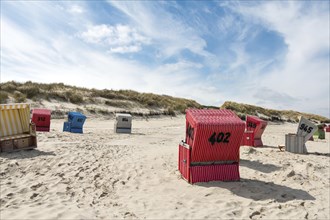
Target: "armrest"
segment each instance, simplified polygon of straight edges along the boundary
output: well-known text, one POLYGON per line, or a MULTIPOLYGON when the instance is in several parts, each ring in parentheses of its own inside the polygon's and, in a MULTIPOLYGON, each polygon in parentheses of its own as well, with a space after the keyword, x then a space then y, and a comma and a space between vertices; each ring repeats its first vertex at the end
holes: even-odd
POLYGON ((35 123, 31 122, 29 128, 30 126, 30 133, 32 136, 36 136, 36 127, 35 123))

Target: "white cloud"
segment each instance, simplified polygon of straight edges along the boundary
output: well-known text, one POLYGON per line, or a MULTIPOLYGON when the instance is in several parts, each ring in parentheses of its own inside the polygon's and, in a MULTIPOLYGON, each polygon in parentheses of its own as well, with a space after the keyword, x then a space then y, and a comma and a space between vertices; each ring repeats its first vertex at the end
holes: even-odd
MULTIPOLYGON (((115 1, 111 4, 128 16, 130 20, 122 20, 121 24, 110 25, 105 21, 100 21, 88 5, 68 2, 61 3, 47 2, 22 4, 14 2, 4 3, 14 6, 15 16, 7 16, 8 11, 1 12, 1 81, 16 80, 23 81, 30 80, 40 82, 58 82, 91 88, 133 89, 142 92, 150 92, 194 99, 203 104, 220 106, 223 101, 230 100, 253 104, 262 103, 266 107, 293 109, 301 111, 319 113, 325 115, 329 115, 329 56, 321 56, 329 52, 329 26, 328 11, 312 3, 308 10, 298 2, 275 2, 255 4, 251 8, 248 2, 236 5, 226 4, 227 17, 222 20, 216 21, 204 25, 215 25, 222 29, 224 35, 236 30, 235 40, 226 42, 225 49, 233 54, 226 59, 227 69, 218 68, 223 51, 216 55, 207 51, 207 42, 198 28, 191 26, 153 2, 146 4, 142 2, 128 2, 115 1), (256 60, 246 49, 246 41, 255 30, 255 24, 282 36, 288 48, 284 61, 269 72, 262 72, 264 68, 278 58, 256 60), (145 45, 154 52, 142 55, 151 56, 158 52, 159 56, 154 58, 152 63, 136 61, 130 53, 142 52, 145 45), (202 59, 194 62, 179 53, 188 50, 202 59), (227 8, 240 15, 241 19, 238 24, 227 8), (242 75, 242 68, 248 73, 242 75), (127 56, 117 56, 118 52, 127 56), (176 59, 167 59, 174 55, 176 59)), ((178 5, 177 10, 183 9, 178 5)))
POLYGON ((87 31, 80 34, 80 37, 85 41, 89 43, 94 43, 102 45, 111 47, 110 52, 117 53, 139 52, 142 48, 141 45, 150 43, 148 39, 140 34, 133 28, 126 25, 120 25, 112 26, 103 24, 99 25, 90 26, 87 31))
POLYGON ((206 45, 206 41, 200 36, 198 31, 184 24, 182 21, 175 18, 163 8, 156 4, 151 2, 146 3, 136 1, 132 2, 114 1, 109 1, 109 3, 124 13, 130 18, 132 23, 146 36, 154 41, 154 42, 159 48, 159 53, 165 58, 179 54, 182 50, 187 49, 196 54, 206 57, 213 57, 213 55, 205 50, 206 45))
POLYGON ((73 5, 67 10, 71 13, 76 14, 81 14, 85 12, 85 11, 83 7, 78 5, 73 5))
MULTIPOLYGON (((256 5, 242 4, 238 7, 231 5, 227 6, 237 13, 244 16, 247 21, 252 21, 256 24, 261 25, 266 29, 276 32, 282 36, 288 48, 284 63, 279 66, 267 74, 260 72, 255 76, 259 86, 265 87, 268 92, 263 94, 269 96, 267 107, 279 108, 283 107, 278 99, 282 95, 283 100, 282 105, 288 104, 286 97, 293 97, 297 101, 290 104, 290 107, 301 111, 314 112, 329 116, 329 44, 329 3, 301 2, 281 2, 268 2, 256 5)), ((265 97, 260 95, 252 102, 264 101, 265 97)), ((261 89, 254 89, 254 94, 258 94, 261 89)), ((242 59, 248 67, 252 65, 242 59)))

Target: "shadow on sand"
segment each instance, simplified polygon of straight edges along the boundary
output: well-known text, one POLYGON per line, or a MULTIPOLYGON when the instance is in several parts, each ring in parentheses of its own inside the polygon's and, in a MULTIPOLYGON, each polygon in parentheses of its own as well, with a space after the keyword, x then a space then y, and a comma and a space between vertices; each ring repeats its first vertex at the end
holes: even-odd
POLYGON ((0 157, 10 159, 21 159, 32 158, 40 156, 56 156, 56 154, 54 152, 50 151, 51 152, 46 151, 42 151, 38 149, 31 149, 29 150, 25 150, 10 152, 9 153, 3 152, 0 155, 0 157))
POLYGON ((242 179, 238 182, 217 182, 215 181, 202 183, 198 183, 194 184, 199 186, 206 187, 218 187, 225 188, 229 190, 234 194, 245 198, 252 199, 256 201, 265 200, 270 200, 268 199, 274 200, 281 203, 293 200, 315 200, 315 198, 305 191, 300 189, 296 189, 286 186, 276 184, 272 182, 266 182, 258 180, 242 179))
POLYGON ((248 160, 240 159, 240 166, 242 166, 259 171, 265 173, 270 173, 278 170, 281 169, 281 168, 282 167, 271 164, 265 164, 258 161, 252 161, 248 160))
POLYGON ((330 153, 326 153, 312 152, 308 152, 307 155, 311 155, 322 156, 330 157, 330 153))

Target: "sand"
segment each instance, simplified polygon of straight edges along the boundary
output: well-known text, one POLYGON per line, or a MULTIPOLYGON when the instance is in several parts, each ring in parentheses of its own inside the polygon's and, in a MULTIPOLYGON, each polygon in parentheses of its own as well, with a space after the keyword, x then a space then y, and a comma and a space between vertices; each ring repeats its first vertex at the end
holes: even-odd
POLYGON ((88 118, 84 127, 84 134, 77 134, 62 132, 64 119, 53 119, 50 133, 38 133, 38 148, 34 150, 0 154, 0 205, 0 219, 150 219, 303 219, 330 219, 330 186, 330 148, 329 143, 330 133, 326 133, 326 140, 307 141, 308 155, 302 155, 279 151, 277 146, 284 143, 284 134, 296 131, 297 124, 269 124, 263 136, 264 148, 240 147, 240 170, 241 180, 237 182, 217 182, 199 183, 192 185, 182 179, 177 169, 178 159, 178 143, 184 138, 185 126, 185 116, 151 119, 133 118, 133 134, 115 134, 113 129, 114 119, 88 118))

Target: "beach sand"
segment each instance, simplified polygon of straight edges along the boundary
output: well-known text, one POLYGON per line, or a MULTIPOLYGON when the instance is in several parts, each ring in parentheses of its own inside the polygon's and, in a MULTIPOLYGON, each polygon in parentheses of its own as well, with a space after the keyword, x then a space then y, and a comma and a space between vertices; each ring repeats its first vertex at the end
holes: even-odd
POLYGON ((62 132, 64 119, 54 119, 51 123, 51 132, 47 133, 38 132, 38 148, 32 150, 0 154, 0 219, 150 219, 265 219, 330 219, 330 148, 329 143, 330 133, 326 133, 326 140, 307 141, 308 155, 303 155, 280 151, 277 145, 283 145, 286 133, 295 133, 298 125, 289 123, 268 125, 263 136, 264 147, 254 148, 244 146, 240 148, 240 172, 241 180, 237 182, 214 182, 189 184, 181 178, 178 168, 178 145, 185 135, 185 116, 165 117, 150 119, 134 118, 132 134, 114 134, 114 118, 88 118, 84 127, 84 134, 77 134, 62 132))

